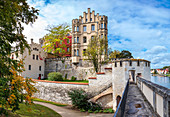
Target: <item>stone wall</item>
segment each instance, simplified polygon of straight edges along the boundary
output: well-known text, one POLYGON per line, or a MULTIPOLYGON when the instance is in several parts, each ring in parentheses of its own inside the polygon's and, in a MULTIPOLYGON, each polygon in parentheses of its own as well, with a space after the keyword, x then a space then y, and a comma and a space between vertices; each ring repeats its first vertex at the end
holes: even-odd
POLYGON ((159 114, 162 117, 170 117, 170 91, 169 89, 153 83, 149 81, 142 78, 137 77, 137 85, 147 99, 153 108, 155 112, 159 114))
POLYGON ((67 77, 69 80, 73 76, 77 77, 77 80, 88 79, 88 77, 95 76, 96 76, 95 73, 94 69, 90 63, 86 61, 81 61, 81 64, 79 65, 75 65, 71 63, 71 58, 67 58, 63 59, 65 58, 58 59, 60 58, 55 59, 55 58, 53 59, 46 59, 45 64, 45 77, 47 78, 48 73, 53 72, 58 72, 62 73, 62 74, 64 78, 67 73, 67 77), (83 63, 83 67, 82 65, 83 63))

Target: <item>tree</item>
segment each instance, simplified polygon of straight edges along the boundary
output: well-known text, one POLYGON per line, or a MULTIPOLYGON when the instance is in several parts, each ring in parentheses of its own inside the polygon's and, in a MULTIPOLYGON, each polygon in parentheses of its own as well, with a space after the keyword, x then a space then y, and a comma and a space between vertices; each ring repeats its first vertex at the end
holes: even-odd
POLYGON ((14 111, 19 108, 19 101, 20 103, 22 99, 26 99, 26 102, 30 102, 30 98, 32 95, 36 90, 33 85, 33 81, 30 79, 23 79, 23 77, 19 76, 18 72, 22 72, 23 68, 22 69, 23 64, 21 59, 21 61, 15 60, 11 60, 10 56, 13 51, 18 57, 18 54, 22 54, 23 53, 25 48, 30 48, 26 40, 24 35, 22 33, 24 29, 23 24, 27 24, 32 23, 37 19, 38 11, 32 7, 31 7, 27 4, 26 0, 1 0, 0 3, 0 60, 0 91, 0 107, 1 105, 0 111, 2 113, 6 113, 5 108, 11 107, 13 111, 14 111), (14 47, 11 45, 13 44, 17 45, 14 47), (25 91, 25 93, 22 92, 25 91))
POLYGON ((43 37, 44 41, 44 45, 43 47, 46 52, 55 54, 56 57, 58 53, 63 54, 65 53, 65 50, 62 48, 64 48, 67 46, 62 42, 66 39, 70 39, 67 36, 67 35, 70 31, 70 29, 68 25, 66 24, 60 24, 62 25, 54 26, 48 26, 50 27, 46 30, 49 31, 49 34, 47 34, 43 37))
POLYGON ((94 37, 90 39, 87 49, 85 53, 82 54, 87 57, 88 60, 91 60, 94 66, 94 68, 96 72, 100 72, 101 70, 101 68, 102 60, 103 62, 107 53, 106 52, 108 46, 107 45, 106 39, 104 38, 99 38, 96 36, 94 36, 94 37))
POLYGON ((121 52, 119 50, 115 50, 111 52, 109 56, 109 58, 117 58, 121 52))
POLYGON ((121 51, 121 53, 117 55, 117 58, 133 58, 132 53, 126 50, 122 50, 124 51, 121 51))

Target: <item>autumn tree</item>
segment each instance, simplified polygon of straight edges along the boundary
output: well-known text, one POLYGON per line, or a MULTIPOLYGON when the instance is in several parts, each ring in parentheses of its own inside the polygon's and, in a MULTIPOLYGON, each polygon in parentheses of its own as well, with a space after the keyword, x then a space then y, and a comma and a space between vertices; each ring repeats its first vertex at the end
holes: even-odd
POLYGON ((64 51, 66 50, 62 49, 66 47, 65 43, 62 42, 66 39, 70 40, 69 39, 67 36, 70 31, 69 25, 65 24, 61 24, 57 26, 49 26, 47 30, 49 33, 44 36, 43 38, 44 42, 44 46, 43 47, 45 51, 49 53, 53 53, 56 57, 57 56, 59 52, 59 54, 63 54, 66 52, 64 51))
POLYGON ((22 54, 23 53, 25 48, 29 48, 29 46, 24 35, 22 33, 24 29, 23 24, 27 24, 32 23, 37 19, 38 11, 32 7, 30 7, 26 1, 27 0, 1 0, 0 3, 0 60, 0 91, 0 112, 2 113, 6 112, 5 109, 10 108, 14 111, 19 108, 19 102, 23 99, 27 101, 25 102, 29 102, 30 98, 32 95, 36 90, 32 84, 31 85, 32 80, 30 79, 23 79, 18 73, 23 71, 22 64, 22 60, 20 61, 11 59, 10 56, 12 52, 16 54, 18 57, 18 54, 22 54), (15 44, 15 47, 11 46, 15 44), (25 93, 22 92, 25 91, 25 93))
POLYGON ((91 38, 88 45, 86 52, 83 53, 83 54, 87 59, 88 60, 92 61, 94 68, 96 72, 100 72, 101 71, 101 67, 102 63, 105 59, 107 53, 106 52, 108 45, 107 47, 107 42, 105 38, 100 38, 96 36, 95 36, 91 38))

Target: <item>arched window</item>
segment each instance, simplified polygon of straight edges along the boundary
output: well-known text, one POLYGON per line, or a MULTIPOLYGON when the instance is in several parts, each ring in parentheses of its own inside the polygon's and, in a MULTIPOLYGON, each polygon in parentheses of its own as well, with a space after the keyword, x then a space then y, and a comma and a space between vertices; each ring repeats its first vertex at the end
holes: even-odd
POLYGON ((119 94, 116 98, 117 105, 116 106, 117 108, 121 99, 121 96, 119 94))

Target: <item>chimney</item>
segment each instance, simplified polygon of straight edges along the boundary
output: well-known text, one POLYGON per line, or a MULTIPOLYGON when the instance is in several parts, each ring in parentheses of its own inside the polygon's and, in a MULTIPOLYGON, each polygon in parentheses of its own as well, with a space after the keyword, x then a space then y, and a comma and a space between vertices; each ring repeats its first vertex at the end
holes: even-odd
POLYGON ((33 42, 33 38, 31 38, 31 45, 33 42))

